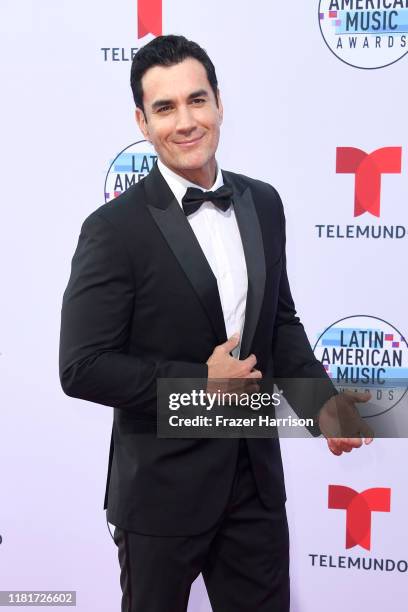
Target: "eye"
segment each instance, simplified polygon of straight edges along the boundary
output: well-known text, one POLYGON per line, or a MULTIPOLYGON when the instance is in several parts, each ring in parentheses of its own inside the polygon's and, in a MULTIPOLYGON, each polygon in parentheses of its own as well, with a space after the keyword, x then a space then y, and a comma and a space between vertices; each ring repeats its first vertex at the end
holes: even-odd
POLYGON ((196 98, 192 100, 192 103, 195 105, 201 105, 205 103, 207 101, 203 98, 196 98))
POLYGON ((164 113, 168 112, 173 108, 169 105, 166 105, 162 106, 157 109, 157 113, 164 113))

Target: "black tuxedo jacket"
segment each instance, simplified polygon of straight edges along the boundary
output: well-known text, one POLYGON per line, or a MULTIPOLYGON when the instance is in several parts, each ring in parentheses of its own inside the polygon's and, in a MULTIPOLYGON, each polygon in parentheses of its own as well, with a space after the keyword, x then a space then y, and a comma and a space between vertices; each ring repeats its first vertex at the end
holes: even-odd
MULTIPOLYGON (((85 220, 73 259, 71 275, 63 298, 60 353, 60 374, 63 390, 70 396, 114 407, 114 417, 105 506, 111 523, 128 530, 154 535, 188 535, 204 532, 215 524, 225 508, 232 484, 238 453, 238 439, 158 439, 155 434, 157 378, 207 378, 206 362, 215 347, 227 339, 216 279, 181 208, 156 165, 149 175, 115 200, 99 208, 85 220)), ((286 273, 284 213, 278 193, 268 184, 229 172, 223 172, 224 181, 233 188, 233 204, 242 240, 248 273, 247 305, 241 348, 241 359, 254 352, 258 360, 257 367, 265 376, 296 377, 326 377, 324 369, 314 356, 302 326, 296 315, 286 273)), ((261 500, 269 507, 281 505, 286 499, 279 443, 278 439, 248 439, 248 449, 261 500)))

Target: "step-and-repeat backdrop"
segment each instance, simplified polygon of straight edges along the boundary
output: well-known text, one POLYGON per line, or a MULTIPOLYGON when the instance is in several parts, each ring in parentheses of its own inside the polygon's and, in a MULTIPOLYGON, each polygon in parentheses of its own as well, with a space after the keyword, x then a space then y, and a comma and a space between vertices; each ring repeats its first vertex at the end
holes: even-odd
MULTIPOLYGON (((117 554, 102 508, 112 413, 108 408, 68 398, 59 387, 57 360, 61 300, 81 224, 90 212, 147 174, 155 161, 155 153, 136 128, 129 79, 131 59, 136 50, 160 33, 181 33, 205 46, 216 66, 226 114, 218 156, 221 167, 269 181, 280 191, 286 209, 288 266, 295 301, 313 347, 331 375, 340 372, 344 380, 407 376, 406 274, 408 218, 408 133, 406 117, 406 78, 408 67, 408 1, 404 0, 322 0, 294 2, 190 0, 51 1, 3 0, 0 9, 2 199, 1 236, 2 290, 0 336, 1 409, 0 416, 0 590, 76 590, 78 611, 110 612, 121 609, 117 554)), ((291 533, 292 612, 358 610, 406 610, 408 563, 406 456, 408 445, 405 439, 378 439, 371 445, 338 458, 330 454, 324 439, 282 439, 291 533)), ((366 416, 386 415, 387 423, 398 429, 398 399, 389 389, 374 399, 366 416)), ((200 578, 194 583, 189 608, 191 612, 211 610, 200 578)))

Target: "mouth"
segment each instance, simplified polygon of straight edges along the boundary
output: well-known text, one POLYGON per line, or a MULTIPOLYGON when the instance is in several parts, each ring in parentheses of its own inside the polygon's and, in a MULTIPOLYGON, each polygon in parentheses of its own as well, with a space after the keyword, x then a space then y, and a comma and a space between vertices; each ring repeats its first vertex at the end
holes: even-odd
POLYGON ((201 141, 204 136, 204 134, 196 138, 187 140, 179 141, 175 142, 176 145, 182 148, 190 148, 197 144, 197 143, 201 141))

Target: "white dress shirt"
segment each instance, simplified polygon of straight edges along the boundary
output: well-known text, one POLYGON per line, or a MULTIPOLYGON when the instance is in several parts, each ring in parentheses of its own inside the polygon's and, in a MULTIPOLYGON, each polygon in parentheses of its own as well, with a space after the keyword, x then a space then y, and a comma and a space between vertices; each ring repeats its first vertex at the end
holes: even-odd
MULTIPOLYGON (((240 234, 237 223, 233 205, 225 212, 217 208, 213 203, 208 201, 203 203, 197 211, 187 217, 191 227, 216 278, 228 338, 238 331, 241 340, 244 325, 248 283, 245 258, 240 234)), ((180 205, 188 187, 194 187, 204 191, 208 191, 200 186, 192 183, 173 172, 158 159, 158 168, 180 205)), ((221 170, 218 169, 216 180, 210 190, 214 191, 224 184, 221 170)), ((239 356, 241 341, 232 354, 235 358, 239 356)))

